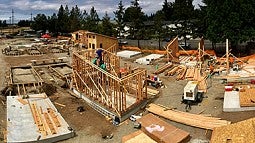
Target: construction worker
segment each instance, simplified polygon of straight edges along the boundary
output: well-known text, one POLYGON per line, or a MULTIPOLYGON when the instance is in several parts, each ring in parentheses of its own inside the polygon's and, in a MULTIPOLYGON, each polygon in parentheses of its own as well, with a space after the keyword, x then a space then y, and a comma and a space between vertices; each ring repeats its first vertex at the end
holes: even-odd
POLYGON ((98 61, 97 62, 98 67, 99 66, 103 63, 102 59, 103 53, 104 52, 102 48, 98 48, 96 51, 96 57, 98 61))
POLYGON ((210 68, 210 73, 213 73, 214 69, 213 65, 211 64, 210 63, 209 70, 210 68))

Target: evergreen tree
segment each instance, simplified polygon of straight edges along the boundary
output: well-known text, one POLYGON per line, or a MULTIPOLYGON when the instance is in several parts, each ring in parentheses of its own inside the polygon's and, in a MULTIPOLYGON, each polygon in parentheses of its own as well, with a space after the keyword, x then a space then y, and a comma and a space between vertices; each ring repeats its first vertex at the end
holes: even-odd
POLYGON ((90 14, 88 16, 86 22, 87 20, 87 24, 89 31, 98 33, 99 32, 99 28, 98 24, 100 20, 98 15, 94 7, 92 7, 90 11, 90 14))
POLYGON ((74 7, 72 7, 72 9, 70 13, 70 19, 69 17, 70 23, 70 31, 72 32, 76 31, 80 29, 81 25, 82 16, 80 10, 77 5, 74 7))
POLYGON ((107 13, 108 12, 106 12, 102 20, 102 29, 101 34, 108 35, 109 36, 113 36, 114 31, 112 23, 110 22, 110 18, 107 13))
MULTIPOLYGON (((131 36, 138 40, 143 38, 144 28, 143 29, 144 22, 143 24, 144 18, 144 12, 143 14, 142 9, 139 5, 139 0, 133 0, 132 2, 131 0, 131 5, 130 7, 126 9, 125 13, 124 18, 125 19, 129 21, 130 21, 130 32, 131 36)), ((139 40, 138 42, 138 48, 139 46, 139 40)))
POLYGON ((165 16, 163 12, 164 11, 158 11, 154 17, 154 28, 157 39, 158 37, 159 45, 159 51, 161 46, 160 43, 161 39, 164 35, 165 31, 165 29, 163 29, 163 24, 164 16, 165 16))
POLYGON ((69 24, 70 26, 69 21, 69 10, 67 5, 65 6, 65 10, 62 5, 61 5, 58 12, 58 21, 57 25, 58 29, 58 32, 68 33, 69 31, 69 24))
POLYGON ((193 3, 192 5, 193 0, 175 0, 175 2, 173 6, 174 10, 173 18, 175 21, 175 26, 178 28, 174 29, 178 32, 176 34, 180 37, 184 37, 185 43, 185 47, 186 45, 186 41, 187 37, 186 37, 187 35, 192 33, 193 24, 192 21, 194 18, 194 8, 193 3))
POLYGON ((86 10, 84 10, 82 14, 81 23, 81 29, 86 30, 88 30, 89 29, 88 24, 88 18, 89 16, 86 10))
POLYGON ((119 37, 123 36, 121 34, 121 33, 125 33, 125 28, 124 30, 125 25, 124 20, 124 13, 125 9, 122 3, 122 0, 120 0, 119 5, 118 3, 118 8, 115 12, 114 10, 115 18, 116 23, 117 21, 117 32, 119 37))
POLYGON ((249 40, 253 38, 255 33, 254 24, 255 19, 254 14, 255 16, 255 5, 254 0, 227 0, 223 1, 215 0, 205 0, 204 2, 207 6, 207 24, 208 22, 207 36, 211 41, 215 43, 218 42, 223 42, 226 40, 224 39, 229 39, 231 43, 231 47, 233 48, 233 52, 237 51, 235 50, 234 50, 239 43, 249 40))
POLYGON ((33 22, 31 26, 33 28, 31 29, 37 30, 35 31, 41 30, 45 31, 48 30, 48 21, 47 17, 43 14, 37 14, 37 16, 35 17, 33 22))
POLYGON ((173 2, 169 2, 166 0, 165 0, 162 6, 163 7, 162 10, 164 16, 163 19, 167 21, 172 20, 173 10, 173 5, 174 3, 173 2))
POLYGON ((47 29, 51 32, 55 32, 53 33, 57 32, 57 26, 58 18, 56 14, 57 13, 53 13, 53 15, 52 16, 48 18, 49 25, 49 29, 47 29))

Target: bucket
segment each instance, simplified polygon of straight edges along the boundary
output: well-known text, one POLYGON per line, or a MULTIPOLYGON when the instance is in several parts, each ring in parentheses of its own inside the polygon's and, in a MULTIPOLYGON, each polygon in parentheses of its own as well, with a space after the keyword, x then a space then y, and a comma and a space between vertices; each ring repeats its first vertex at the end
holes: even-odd
POLYGON ((233 86, 225 86, 225 91, 232 91, 233 90, 233 86))

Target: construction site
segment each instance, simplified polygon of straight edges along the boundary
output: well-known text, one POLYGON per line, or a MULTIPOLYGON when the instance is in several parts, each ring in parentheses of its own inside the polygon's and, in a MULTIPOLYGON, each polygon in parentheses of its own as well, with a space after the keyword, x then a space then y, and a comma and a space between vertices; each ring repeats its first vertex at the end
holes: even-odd
POLYGON ((0 128, 0 142, 40 142, 45 143, 58 142, 67 143, 80 142, 89 143, 94 142, 121 143, 152 143, 156 142, 171 143, 255 143, 255 70, 254 55, 238 58, 231 53, 230 46, 227 38, 225 44, 226 54, 221 57, 217 57, 215 51, 206 49, 203 38, 200 39, 195 50, 185 50, 179 45, 178 37, 174 38, 164 46, 165 50, 149 50, 128 46, 118 46, 118 39, 111 37, 83 30, 73 32, 71 38, 62 37, 54 38, 47 38, 47 42, 30 38, 1 39, 0 45, 1 51, 0 56, 1 68, 0 77, 1 81, 0 128))

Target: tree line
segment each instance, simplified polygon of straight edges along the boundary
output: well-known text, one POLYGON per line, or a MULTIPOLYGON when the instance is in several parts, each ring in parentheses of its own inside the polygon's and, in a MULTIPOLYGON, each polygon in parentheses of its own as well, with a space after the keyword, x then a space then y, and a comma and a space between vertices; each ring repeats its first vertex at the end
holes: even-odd
POLYGON ((139 0, 131 0, 131 5, 128 7, 124 7, 122 0, 120 0, 114 12, 114 21, 113 23, 107 12, 104 15, 101 20, 99 17, 95 8, 93 6, 88 13, 86 10, 81 11, 77 5, 69 9, 69 7, 61 5, 57 13, 55 13, 51 16, 47 16, 44 14, 38 14, 34 19, 31 26, 34 30, 48 30, 54 33, 68 33, 83 29, 111 36, 119 37, 123 36, 120 34, 127 32, 124 28, 126 26, 130 27, 128 33, 130 33, 129 38, 140 39, 148 39, 155 38, 160 39, 168 37, 171 38, 177 35, 187 40, 187 35, 191 35, 194 38, 199 37, 203 37, 213 42, 213 43, 222 42, 227 38, 230 40, 232 45, 237 45, 243 42, 254 39, 255 29, 255 0, 202 0, 203 4, 199 6, 196 10, 193 4, 193 0, 175 0, 174 2, 164 1, 161 9, 147 16, 139 4, 139 0))

